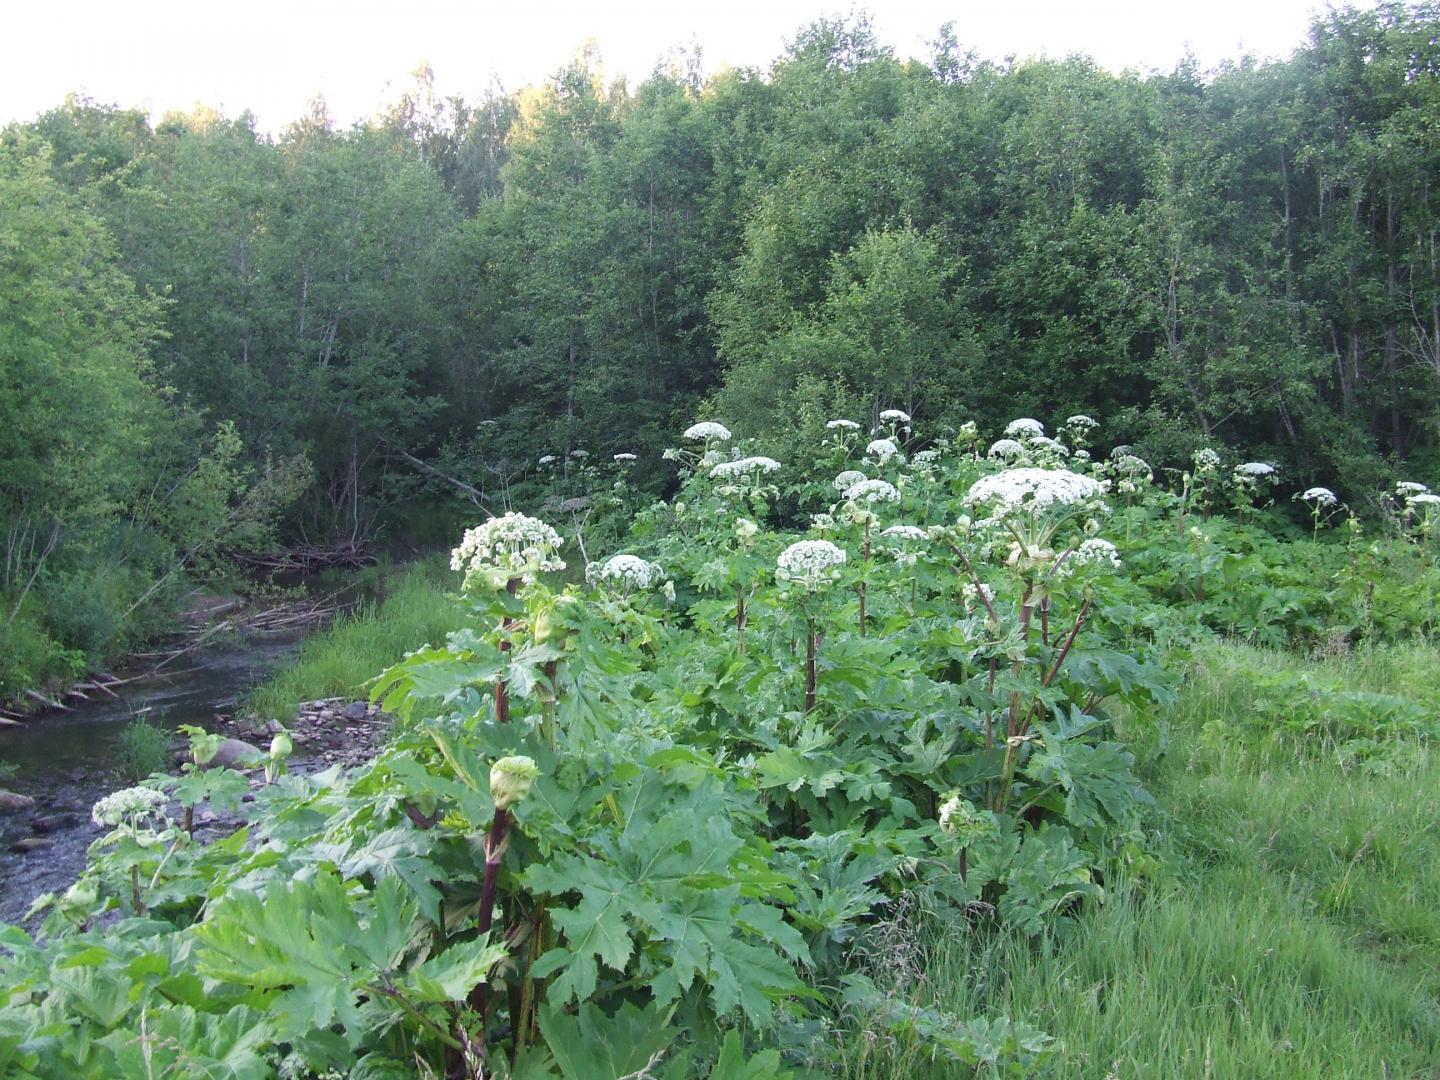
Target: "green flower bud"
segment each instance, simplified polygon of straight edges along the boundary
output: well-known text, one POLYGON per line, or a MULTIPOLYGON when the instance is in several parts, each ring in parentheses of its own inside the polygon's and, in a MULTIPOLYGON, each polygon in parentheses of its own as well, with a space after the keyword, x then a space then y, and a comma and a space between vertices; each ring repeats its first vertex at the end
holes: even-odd
POLYGON ((520 802, 527 796, 539 774, 539 769, 529 756, 517 755, 503 758, 493 763, 490 772, 490 791, 497 810, 504 810, 520 802))
POLYGON ((293 752, 293 741, 288 732, 281 731, 273 737, 270 747, 270 757, 274 760, 287 760, 293 752))

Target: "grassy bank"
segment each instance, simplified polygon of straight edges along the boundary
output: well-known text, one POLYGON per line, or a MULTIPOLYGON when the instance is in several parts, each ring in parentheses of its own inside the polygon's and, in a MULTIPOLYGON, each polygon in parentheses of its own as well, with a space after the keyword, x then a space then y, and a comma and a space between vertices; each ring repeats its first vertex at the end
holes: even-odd
POLYGON ((452 599, 456 578, 442 555, 414 564, 396 575, 379 600, 367 600, 304 643, 296 660, 256 691, 251 705, 260 715, 286 722, 293 718, 298 703, 333 696, 363 696, 367 682, 408 652, 428 642, 440 644, 446 634, 460 625, 461 615, 452 599))
MULTIPOLYGON (((1086 911, 1058 937, 1035 944, 1012 937, 916 929, 926 949, 916 968, 922 1001, 961 1017, 1006 1015, 1024 1019, 1056 1037, 1060 1050, 1043 1074, 1070 1077, 1431 1077, 1440 1073, 1440 830, 1440 765, 1430 747, 1440 657, 1432 648, 1396 648, 1317 663, 1239 647, 1217 647, 1192 658, 1182 700, 1157 729, 1136 734, 1148 782, 1156 795, 1164 869, 1144 886, 1112 888, 1110 903, 1086 911), (1420 698, 1429 731, 1387 717, 1392 694, 1420 698), (1356 734, 1366 710, 1383 722, 1356 734)), ((932 1070, 924 1043, 885 1046, 858 1017, 846 1042, 849 1077, 951 1076, 950 1066, 932 1070)))

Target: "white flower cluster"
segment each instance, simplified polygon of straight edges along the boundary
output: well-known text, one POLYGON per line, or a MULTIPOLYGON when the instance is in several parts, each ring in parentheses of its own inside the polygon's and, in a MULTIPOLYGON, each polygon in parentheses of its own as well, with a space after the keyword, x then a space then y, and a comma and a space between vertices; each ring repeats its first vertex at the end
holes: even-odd
POLYGON ((613 584, 628 590, 647 590, 664 576, 660 567, 636 556, 628 554, 616 554, 603 563, 590 563, 586 569, 586 578, 592 585, 613 584))
POLYGON ((554 463, 557 459, 556 455, 549 454, 541 456, 538 460, 538 464, 542 466, 548 465, 554 463))
POLYGON ((1338 502, 1337 496, 1329 489, 1322 487, 1313 487, 1303 492, 1299 497, 1303 502, 1316 504, 1317 508, 1333 506, 1338 502))
POLYGON ((983 606, 993 605, 996 593, 991 585, 982 583, 978 587, 972 582, 967 582, 962 587, 962 597, 967 606, 979 603, 983 606))
POLYGON ((1085 430, 1093 429, 1098 426, 1098 422, 1091 417, 1085 414, 1077 414, 1068 417, 1065 423, 1067 427, 1085 430))
POLYGON ((1273 465, 1262 462, 1245 462, 1235 468, 1235 475, 1237 479, 1245 478, 1256 480, 1263 478, 1273 477, 1276 471, 1273 465))
POLYGON ((827 540, 807 540, 794 543, 778 556, 776 578, 813 590, 838 576, 839 567, 847 561, 847 552, 827 540))
POLYGON ((878 479, 863 479, 850 486, 843 493, 846 500, 853 502, 865 502, 873 504, 879 502, 900 502, 900 491, 886 481, 878 479))
POLYGON ((104 827, 115 827, 125 824, 135 824, 144 817, 157 815, 169 800, 164 793, 145 787, 131 787, 114 792, 95 803, 92 809, 92 819, 96 825, 104 827))
POLYGON ((859 430, 861 425, 854 421, 847 419, 832 419, 826 423, 826 428, 832 430, 841 430, 852 431, 859 430))
POLYGON ((880 412, 879 417, 882 421, 897 423, 903 425, 908 425, 911 421, 911 416, 907 413, 898 409, 888 409, 880 412))
POLYGON ((904 524, 897 524, 886 528, 879 534, 883 537, 904 542, 928 542, 930 536, 925 529, 915 526, 904 524))
POLYGON ((728 441, 732 438, 730 430, 716 422, 705 421, 695 424, 685 430, 683 437, 691 440, 702 441, 707 440, 728 441))
POLYGON ((1403 497, 1407 497, 1419 494, 1429 493, 1429 489, 1427 485, 1421 483, 1409 481, 1399 481, 1396 485, 1396 490, 1397 494, 1403 497))
POLYGON ((1006 438, 997 441, 990 446, 988 453, 989 458, 1010 459, 1023 455, 1025 451, 1021 443, 1013 439, 1006 438))
POLYGON ((762 456, 753 456, 731 461, 723 461, 715 465, 709 474, 712 479, 735 479, 753 473, 769 473, 778 470, 781 466, 779 462, 771 458, 762 456))
POLYGON ((590 456, 589 452, 583 449, 577 449, 570 451, 569 456, 575 459, 582 460, 586 459, 590 456))
POLYGON ((1153 480, 1153 474, 1150 464, 1144 459, 1132 454, 1125 454, 1115 459, 1113 463, 1114 468, 1118 474, 1134 479, 1153 480))
POLYGON ((1117 568, 1122 565, 1115 544, 1101 538, 1091 538, 1084 541, 1069 558, 1068 562, 1077 566, 1094 565, 1105 565, 1117 568))
POLYGON ((459 546, 452 551, 451 570, 465 572, 467 586, 474 575, 489 574, 492 586, 501 587, 510 577, 532 582, 538 573, 563 570, 566 564, 554 554, 564 544, 558 533, 543 521, 515 512, 510 512, 466 531, 459 546))
POLYGON ((1063 469, 1016 468, 983 477, 971 487, 963 501, 970 506, 990 505, 999 514, 1037 512, 1044 512, 1054 507, 1074 506, 1101 497, 1106 489, 1098 480, 1063 469))
POLYGON ((917 452, 911 459, 913 464, 924 466, 931 466, 938 462, 940 458, 940 450, 932 448, 917 452))
POLYGON ((1197 473, 1204 474, 1213 474, 1220 466, 1220 455, 1214 450, 1207 447, 1195 452, 1192 458, 1197 473))
POLYGON ((866 455, 875 457, 883 463, 900 452, 894 442, 887 438, 880 438, 871 441, 866 448, 866 455))
POLYGON ((1031 449, 1051 454, 1057 457, 1069 457, 1069 450, 1055 439, 1045 436, 1037 436, 1027 440, 1031 449))
POLYGON ((613 460, 617 462, 632 462, 638 459, 634 453, 623 452, 613 455, 613 460))
POLYGON ((1023 417, 1011 421, 1004 430, 1004 435, 1011 438, 1027 440, 1043 437, 1045 433, 1044 426, 1038 420, 1023 417))
POLYGON ((832 483, 835 489, 843 494, 851 487, 868 479, 864 473, 858 470, 845 470, 838 474, 834 479, 832 483))
POLYGON ((1435 506, 1440 505, 1440 496, 1429 492, 1422 492, 1407 497, 1406 502, 1407 507, 1412 508, 1418 506, 1435 506))

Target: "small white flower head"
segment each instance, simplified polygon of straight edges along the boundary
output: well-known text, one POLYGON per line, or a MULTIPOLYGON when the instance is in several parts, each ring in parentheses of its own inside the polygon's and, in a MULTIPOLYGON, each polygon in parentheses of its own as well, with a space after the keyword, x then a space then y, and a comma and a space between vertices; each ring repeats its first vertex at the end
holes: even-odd
POLYGON ((489 779, 491 796, 497 810, 505 810, 525 799, 539 775, 538 767, 532 758, 522 755, 515 755, 499 759, 492 764, 489 779))
POLYGON ((541 456, 538 460, 538 464, 542 466, 553 464, 557 459, 556 455, 549 454, 541 456))
POLYGON ((843 494, 851 487, 868 479, 864 473, 858 470, 845 470, 838 474, 832 482, 835 489, 843 494))
POLYGON ((972 441, 976 439, 978 435, 978 426, 975 421, 970 420, 962 424, 958 430, 957 435, 962 441, 972 441))
POLYGON ((1042 454, 1047 453, 1056 457, 1069 457, 1069 451, 1065 446, 1054 439, 1044 436, 1037 436, 1028 440, 1029 448, 1042 454))
POLYGON ((1196 451, 1191 457, 1197 474, 1202 475, 1212 475, 1218 470, 1220 463, 1220 455, 1214 450, 1207 447, 1196 451))
POLYGON ((937 463, 940 458, 940 450, 932 448, 917 452, 912 458, 912 463, 922 466, 931 466, 937 463))
POLYGON ((1122 565, 1117 550, 1113 543, 1097 537, 1084 540, 1066 561, 1066 565, 1083 566, 1100 566, 1118 568, 1122 565))
POLYGON ((1148 482, 1153 480, 1153 472, 1148 462, 1144 459, 1132 454, 1127 454, 1114 459, 1113 466, 1117 474, 1133 482, 1148 482))
POLYGON ((970 489, 962 501, 969 506, 989 506, 997 516, 1020 513, 1044 513, 1050 509, 1076 506, 1101 498, 1105 490, 1104 485, 1090 477, 1061 469, 1016 468, 980 478, 970 489))
POLYGON ((991 832, 994 824, 993 818, 956 792, 950 794, 940 807, 937 815, 939 827, 944 835, 963 847, 967 846, 991 832))
POLYGON ((847 419, 832 419, 826 423, 826 429, 835 430, 854 431, 859 430, 861 425, 854 421, 847 419))
POLYGON ((590 455, 588 451, 581 449, 577 449, 570 451, 569 456, 574 459, 581 460, 587 459, 590 455))
POLYGON ((857 482, 844 491, 844 496, 847 501, 868 503, 887 502, 900 502, 900 491, 886 481, 877 479, 866 479, 857 482))
POLYGON ((1237 479, 1263 480, 1273 477, 1276 471, 1274 466, 1268 463, 1260 462, 1246 462, 1236 467, 1234 472, 1237 479))
POLYGON ((712 479, 736 479, 744 476, 774 472, 781 467, 779 462, 771 458, 762 456, 753 456, 731 461, 723 461, 713 466, 709 474, 712 479))
POLYGON ((804 540, 791 545, 778 556, 776 576, 778 580, 799 585, 811 592, 837 579, 841 567, 847 560, 847 552, 827 540, 804 540))
POLYGON ((1109 455, 1112 460, 1117 460, 1131 454, 1132 446, 1128 444, 1122 444, 1114 447, 1109 455))
POLYGON ((666 448, 662 453, 662 460, 671 461, 679 460, 682 452, 676 448, 666 448))
POLYGON ((876 458, 879 462, 884 463, 899 453, 899 449, 893 441, 887 438, 877 438, 868 444, 865 451, 866 455, 876 458))
POLYGON ((662 575, 659 567, 636 556, 628 554, 616 554, 603 563, 590 563, 586 569, 586 578, 592 585, 615 587, 624 592, 649 589, 662 575))
POLYGON ((683 433, 684 438, 695 441, 716 441, 725 442, 731 439, 731 432, 720 423, 707 421, 694 424, 683 433))
POLYGON ((1013 439, 1005 438, 997 441, 990 446, 987 456, 997 459, 1008 460, 1022 456, 1025 452, 1024 445, 1013 439))
POLYGON ((737 538, 743 543, 747 543, 757 535, 760 530, 759 524, 750 519, 742 517, 736 521, 735 530, 737 538))
POLYGON ((882 537, 904 543, 928 543, 930 534, 924 529, 916 526, 904 524, 896 524, 888 527, 881 532, 882 537))
POLYGON ((516 578, 530 584, 539 573, 563 570, 566 564, 556 554, 564 542, 554 529, 540 520, 513 511, 466 531, 459 546, 452 551, 451 569, 465 574, 465 588, 483 582, 493 588, 503 588, 508 580, 516 578))
POLYGON ((962 598, 968 607, 993 605, 995 594, 993 587, 983 583, 978 587, 972 582, 966 582, 962 587, 962 598))
POLYGON ((888 409, 880 412, 879 417, 882 421, 894 423, 901 425, 907 425, 911 423, 911 416, 907 413, 898 409, 888 409))
POLYGON ((667 604, 673 604, 676 599, 676 592, 675 585, 673 580, 667 580, 664 584, 662 591, 667 604))
POLYGON ((1073 452, 1073 457, 1078 460, 1085 460, 1087 461, 1091 459, 1091 455, 1089 451, 1085 449, 1078 449, 1073 452))
POLYGON ((637 456, 633 453, 623 452, 613 455, 613 460, 617 462, 625 463, 637 461, 637 456))
POLYGON ((1085 414, 1076 414, 1067 418, 1065 422, 1066 427, 1082 431, 1087 431, 1098 427, 1098 422, 1091 417, 1085 414))
POLYGON ((146 787, 131 787, 111 793, 94 804, 92 808, 92 819, 96 825, 113 828, 123 825, 138 829, 147 819, 158 819, 163 817, 161 811, 169 800, 162 792, 146 787))
POLYGON ((1005 436, 1026 441, 1044 436, 1045 432, 1043 424, 1032 418, 1019 418, 1010 422, 1003 431, 1005 436))
POLYGON ((1318 509, 1333 506, 1338 502, 1337 496, 1330 489, 1322 487, 1311 487, 1297 497, 1308 504, 1313 504, 1318 509))
POLYGON ((1431 507, 1440 505, 1440 495, 1428 492, 1422 492, 1407 497, 1406 504, 1409 507, 1431 507))
POLYGON ((1399 481, 1396 485, 1396 494, 1403 496, 1410 496, 1430 492, 1428 486, 1421 483, 1409 481, 1399 481))

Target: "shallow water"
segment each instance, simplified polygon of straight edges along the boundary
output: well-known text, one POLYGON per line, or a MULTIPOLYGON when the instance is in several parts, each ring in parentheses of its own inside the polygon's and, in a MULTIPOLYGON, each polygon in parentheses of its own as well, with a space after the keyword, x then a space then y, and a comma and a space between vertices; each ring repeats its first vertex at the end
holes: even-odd
POLYGON ((293 653, 303 633, 282 636, 270 635, 213 644, 173 663, 186 670, 120 688, 121 699, 83 701, 70 712, 47 715, 17 728, 0 727, 0 760, 15 764, 19 771, 0 787, 36 798, 34 809, 18 813, 0 813, 0 922, 18 922, 36 896, 68 887, 84 866, 87 848, 101 833, 90 821, 90 807, 102 796, 129 783, 117 768, 121 732, 132 718, 142 714, 151 722, 171 730, 181 724, 212 725, 217 714, 232 714, 238 702, 293 653), (10 850, 15 841, 38 834, 33 820, 58 815, 67 819, 63 826, 46 834, 49 846, 21 855, 10 850))

